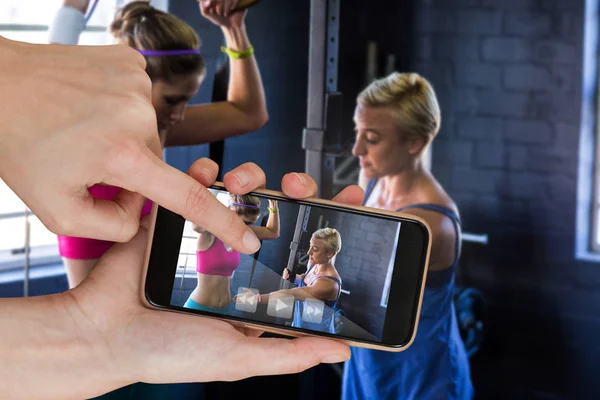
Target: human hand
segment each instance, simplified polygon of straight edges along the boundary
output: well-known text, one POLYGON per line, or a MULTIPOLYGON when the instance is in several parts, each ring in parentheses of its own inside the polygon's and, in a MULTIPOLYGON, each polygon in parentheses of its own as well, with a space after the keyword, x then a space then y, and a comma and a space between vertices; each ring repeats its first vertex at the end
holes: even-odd
MULTIPOLYGON (((254 292, 248 288, 244 288, 245 293, 241 295, 246 296, 250 295, 254 296, 254 292)), ((237 303, 238 295, 237 293, 236 295, 234 295, 232 299, 232 303, 237 303)))
POLYGON ((239 0, 198 0, 201 14, 216 25, 225 28, 242 26, 247 12, 246 10, 234 11, 238 5, 239 0))
POLYGON ((251 253, 259 249, 259 241, 249 228, 217 201, 201 183, 163 162, 155 111, 151 103, 151 82, 145 70, 146 62, 138 52, 126 46, 80 46, 36 45, 10 41, 0 37, 0 84, 6 99, 0 108, 0 176, 40 219, 46 227, 57 234, 124 242, 130 240, 138 231, 140 215, 146 197, 217 235, 228 245, 240 252, 251 253), (113 185, 124 189, 112 201, 92 198, 87 189, 95 184, 113 185))
POLYGON ((278 210, 278 201, 276 200, 269 199, 269 208, 276 210, 278 210))
POLYGON ((282 275, 282 278, 285 280, 289 280, 290 276, 290 271, 286 268, 285 267, 282 275))
POLYGON ((89 4, 90 0, 64 0, 63 2, 63 6, 66 6, 74 8, 78 10, 83 14, 85 15, 88 9, 89 4))
MULTIPOLYGON (((165 383, 239 380, 250 376, 297 373, 322 362, 329 363, 341 362, 349 357, 349 348, 340 342, 323 338, 308 337, 293 339, 258 338, 259 332, 247 329, 237 329, 225 322, 217 319, 149 309, 143 306, 140 297, 143 265, 148 233, 145 226, 148 220, 144 220, 144 224, 130 243, 114 245, 100 260, 88 278, 77 287, 62 295, 61 303, 77 321, 75 325, 89 328, 82 335, 94 357, 110 367, 115 380, 110 388, 106 382, 82 386, 82 390, 90 390, 79 397, 105 392, 132 382, 165 383), (90 334, 90 327, 98 331, 90 334)), ((249 163, 241 166, 225 175, 224 179, 228 192, 243 194, 265 185, 265 175, 257 166, 249 163)), ((287 174, 282 181, 283 192, 300 199, 316 194, 316 183, 305 174, 287 174)), ((206 186, 212 184, 217 174, 216 163, 203 158, 192 165, 189 173, 206 186), (199 174, 202 170, 210 173, 209 177, 199 174)), ((350 204, 359 204, 362 199, 362 190, 357 187, 348 187, 335 198, 350 204)))

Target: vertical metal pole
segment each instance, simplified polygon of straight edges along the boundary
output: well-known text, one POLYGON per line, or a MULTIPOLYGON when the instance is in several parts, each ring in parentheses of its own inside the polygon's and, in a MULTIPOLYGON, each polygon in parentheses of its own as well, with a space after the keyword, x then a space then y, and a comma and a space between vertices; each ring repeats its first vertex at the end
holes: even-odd
MULTIPOLYGON (((297 270, 298 251, 302 235, 306 230, 307 223, 310 215, 311 207, 302 204, 299 208, 296 225, 292 241, 290 244, 290 252, 286 268, 290 271, 290 275, 296 274, 297 270)), ((283 281, 281 286, 283 287, 283 281)))
POLYGON ((30 227, 29 214, 29 210, 26 206, 25 213, 25 242, 24 246, 25 252, 24 278, 23 289, 23 297, 28 297, 29 295, 30 268, 30 227))
POLYGON ((326 41, 327 0, 311 0, 310 5, 309 50, 307 120, 306 129, 304 133, 303 146, 306 150, 305 161, 305 170, 317 183, 319 190, 318 195, 321 195, 322 172, 323 162, 322 152, 323 148, 325 102, 325 75, 326 53, 325 47, 326 41))
MULTIPOLYGON (((327 114, 332 111, 329 110, 331 95, 337 94, 338 86, 338 63, 339 41, 339 30, 340 0, 328 0, 327 9, 327 32, 326 41, 327 45, 326 52, 326 91, 327 95, 325 105, 325 132, 323 140, 326 143, 337 142, 341 138, 333 137, 332 127, 327 126, 327 114)), ((325 150, 322 161, 323 165, 321 183, 321 197, 329 199, 334 196, 335 155, 328 153, 326 148, 325 150)))
POLYGON ((327 128, 326 123, 328 96, 337 92, 339 35, 339 16, 340 4, 339 0, 311 0, 310 20, 308 93, 307 116, 307 123, 303 139, 303 147, 306 151, 306 171, 316 182, 319 188, 318 196, 328 198, 333 196, 333 180, 335 165, 335 156, 327 153, 325 148, 327 128))

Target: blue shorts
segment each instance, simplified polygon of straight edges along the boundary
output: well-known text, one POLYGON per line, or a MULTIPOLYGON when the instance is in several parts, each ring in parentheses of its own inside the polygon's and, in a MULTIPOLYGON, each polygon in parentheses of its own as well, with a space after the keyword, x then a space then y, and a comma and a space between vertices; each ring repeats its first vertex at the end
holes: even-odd
POLYGON ((196 310, 203 311, 220 314, 230 315, 234 313, 235 309, 235 304, 233 303, 225 307, 221 308, 213 308, 202 305, 196 302, 189 297, 183 306, 184 308, 188 308, 196 310))

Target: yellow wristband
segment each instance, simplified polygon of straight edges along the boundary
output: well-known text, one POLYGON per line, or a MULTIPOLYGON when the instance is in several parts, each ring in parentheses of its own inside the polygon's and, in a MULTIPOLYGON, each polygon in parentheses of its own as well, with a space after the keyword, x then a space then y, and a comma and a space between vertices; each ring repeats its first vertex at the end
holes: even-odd
POLYGON ((246 50, 242 51, 238 51, 230 49, 222 45, 221 50, 221 51, 226 54, 232 59, 240 59, 247 58, 253 55, 254 54, 254 50, 252 46, 251 46, 246 50))
POLYGON ((275 209, 268 207, 268 211, 272 213, 276 213, 280 210, 276 209, 275 209))

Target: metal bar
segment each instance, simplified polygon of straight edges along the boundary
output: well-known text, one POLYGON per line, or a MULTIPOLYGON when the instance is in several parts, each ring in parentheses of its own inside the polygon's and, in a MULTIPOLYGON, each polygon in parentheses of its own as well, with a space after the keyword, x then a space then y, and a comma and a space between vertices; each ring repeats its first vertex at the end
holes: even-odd
MULTIPOLYGON (((29 25, 25 24, 0 24, 0 31, 21 31, 42 32, 50 30, 48 25, 37 25, 33 24, 29 25)), ((87 26, 83 32, 107 32, 107 27, 103 26, 87 26)))
POLYGON ((461 234, 462 238, 463 243, 464 242, 479 243, 485 245, 489 244, 488 243, 488 235, 486 234, 479 234, 463 233, 461 234))
POLYGON ((335 93, 337 90, 338 73, 339 27, 339 23, 340 7, 339 0, 328 0, 327 25, 327 70, 326 85, 327 93, 335 93))
MULTIPOLYGON (((311 130, 322 131, 324 127, 325 97, 325 84, 327 17, 327 0, 311 0, 310 5, 309 61, 308 70, 308 89, 307 122, 306 127, 311 130)), ((306 173, 316 181, 318 188, 317 196, 321 195, 322 172, 323 164, 322 150, 318 150, 307 148, 305 158, 305 167, 306 173)))
MULTIPOLYGON (((290 275, 295 274, 296 270, 296 261, 298 252, 298 248, 302 235, 305 230, 305 224, 307 219, 310 214, 310 210, 311 208, 305 205, 300 205, 298 213, 297 220, 292 241, 290 244, 290 254, 288 258, 287 268, 290 272, 290 275)), ((283 279, 280 287, 282 288, 284 284, 283 279)))
MULTIPOLYGON (((326 66, 326 86, 327 100, 325 114, 325 135, 324 139, 325 143, 337 142, 341 139, 338 137, 333 138, 331 130, 333 126, 329 126, 327 116, 330 111, 327 106, 330 102, 330 95, 336 94, 338 87, 338 63, 339 41, 339 27, 340 5, 339 0, 328 0, 327 5, 327 34, 326 41, 327 45, 326 66)), ((321 172, 322 176, 320 184, 321 196, 328 199, 335 195, 334 190, 335 156, 326 152, 323 156, 322 163, 323 167, 321 172)), ((342 117, 334 114, 333 118, 340 118, 342 117)), ((341 94, 336 97, 341 101, 341 94)), ((336 124, 340 121, 334 121, 336 124)))
POLYGON ((25 245, 24 243, 25 252, 24 278, 23 287, 24 292, 23 297, 29 297, 29 289, 30 267, 30 225, 29 216, 26 208, 25 215, 25 245))
POLYGON ((0 220, 4 219, 8 219, 24 217, 27 215, 30 216, 35 215, 29 209, 27 212, 23 211, 24 212, 16 212, 6 213, 0 214, 0 220))

